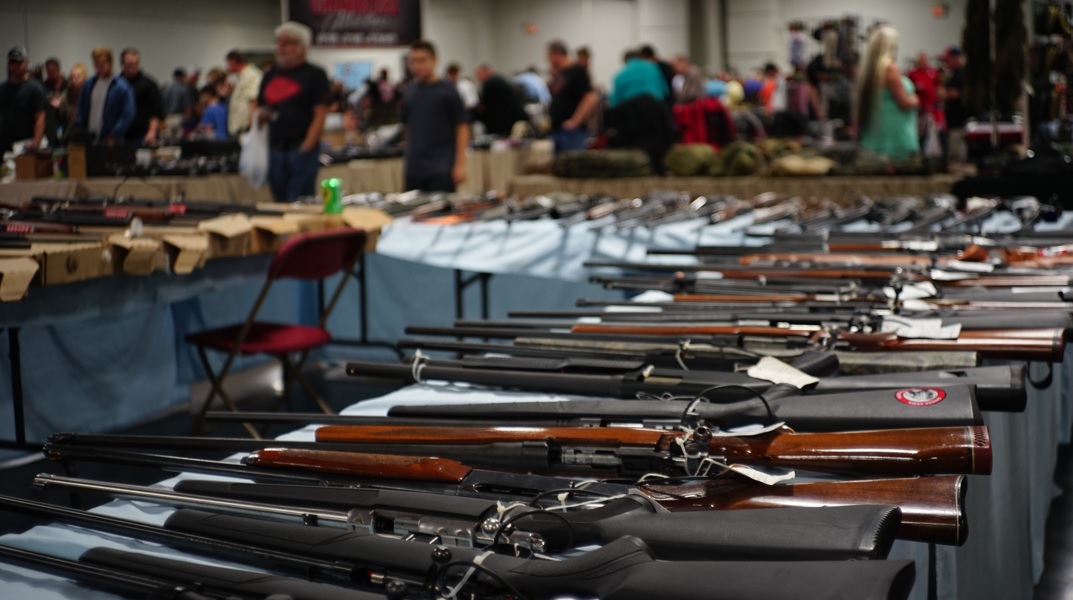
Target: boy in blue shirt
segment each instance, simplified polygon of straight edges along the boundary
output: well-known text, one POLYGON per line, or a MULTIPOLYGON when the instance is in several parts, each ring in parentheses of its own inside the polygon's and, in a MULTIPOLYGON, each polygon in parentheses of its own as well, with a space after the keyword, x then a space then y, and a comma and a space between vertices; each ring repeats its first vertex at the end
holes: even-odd
POLYGON ((213 85, 205 85, 200 92, 200 97, 204 107, 202 118, 198 125, 198 131, 210 133, 214 139, 223 140, 228 139, 228 126, 227 122, 228 112, 226 107, 221 103, 213 85))

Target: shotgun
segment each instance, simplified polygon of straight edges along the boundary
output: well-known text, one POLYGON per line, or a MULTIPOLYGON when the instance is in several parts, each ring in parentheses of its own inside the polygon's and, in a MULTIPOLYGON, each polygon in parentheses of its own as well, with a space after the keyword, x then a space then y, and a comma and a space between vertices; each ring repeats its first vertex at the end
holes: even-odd
POLYGON ((589 545, 606 545, 628 534, 638 537, 652 549, 654 558, 665 560, 833 560, 886 558, 900 523, 900 510, 892 506, 839 507, 828 511, 812 509, 781 511, 688 511, 668 513, 640 494, 608 500, 599 507, 564 511, 522 504, 504 505, 494 500, 460 497, 447 498, 435 493, 393 490, 254 484, 196 480, 181 480, 172 490, 44 475, 36 476, 35 486, 102 493, 114 498, 146 500, 170 506, 197 509, 390 536, 455 547, 480 548, 506 543, 535 553, 554 554, 589 545))
MULTIPOLYGON (((239 569, 219 567, 147 554, 104 547, 91 548, 80 555, 77 561, 0 544, 0 558, 65 578, 71 578, 85 585, 129 596, 181 600, 257 600, 269 598, 288 598, 294 600, 385 600, 385 595, 239 569)), ((36 580, 36 585, 48 585, 36 580)))
MULTIPOLYGON (((976 402, 983 411, 1023 412, 1027 404, 1025 385, 1025 364, 1016 364, 953 370, 943 370, 824 378, 803 393, 795 388, 776 391, 771 383, 750 377, 743 373, 715 373, 674 369, 647 368, 606 375, 561 373, 545 370, 524 370, 513 367, 519 363, 501 362, 498 368, 470 368, 459 362, 442 359, 423 359, 419 370, 411 364, 397 364, 369 361, 351 361, 347 363, 347 375, 390 378, 412 384, 427 380, 439 380, 534 391, 611 398, 636 399, 640 395, 656 397, 666 394, 681 397, 693 398, 700 395, 720 401, 752 400, 759 393, 769 400, 794 394, 794 401, 820 395, 878 390, 944 387, 951 385, 976 385, 976 402)), ((890 416, 882 404, 873 403, 860 410, 881 411, 890 416)), ((807 417, 806 409, 802 409, 794 421, 807 417)), ((809 427, 823 427, 822 422, 809 422, 809 427)), ((796 426, 788 413, 781 418, 796 426)), ((876 418, 878 424, 884 419, 876 418)))
MULTIPOLYGON (((704 491, 663 481, 658 493, 650 482, 633 487, 629 484, 477 469, 450 459, 415 456, 393 456, 317 449, 325 444, 272 441, 275 448, 255 450, 243 460, 244 464, 115 450, 112 446, 172 447, 186 451, 218 448, 229 451, 263 448, 263 440, 180 438, 157 440, 152 436, 111 436, 68 434, 70 441, 104 445, 108 447, 52 445, 48 456, 69 466, 79 462, 118 464, 178 472, 236 476, 260 482, 310 486, 320 491, 352 487, 430 492, 445 497, 467 497, 511 503, 537 504, 561 496, 568 499, 620 496, 639 491, 660 501, 702 496, 704 491)), ((904 485, 895 480, 837 481, 818 483, 782 483, 778 486, 793 488, 774 495, 766 484, 754 483, 737 486, 742 505, 753 494, 767 499, 753 508, 772 506, 846 506, 864 504, 899 506, 904 514, 897 538, 959 546, 966 536, 964 509, 964 476, 934 476, 909 480, 904 485)), ((668 510, 689 510, 669 505, 668 510)), ((730 503, 725 508, 738 508, 738 504, 730 503)))
POLYGON ((169 517, 166 526, 174 529, 284 550, 317 558, 331 558, 364 564, 375 578, 397 574, 427 580, 424 589, 443 594, 453 586, 462 587, 460 580, 469 571, 463 592, 475 592, 478 598, 505 594, 537 600, 565 597, 596 597, 606 600, 649 600, 660 595, 686 600, 724 600, 756 597, 771 600, 834 599, 888 600, 906 598, 914 580, 912 561, 804 561, 800 562, 702 561, 655 561, 649 548, 636 537, 627 536, 582 555, 558 561, 531 560, 465 548, 434 546, 373 536, 183 509, 169 517), (819 579, 824 586, 811 585, 819 579))
MULTIPOLYGON (((700 510, 707 501, 713 509, 732 509, 805 506, 809 507, 865 504, 898 506, 902 511, 902 523, 897 536, 901 539, 960 546, 968 536, 965 509, 966 480, 963 475, 916 477, 915 478, 805 483, 784 482, 771 486, 738 478, 708 478, 697 483, 681 485, 638 483, 636 489, 655 500, 669 511, 700 510)), ((408 481, 461 485, 466 489, 533 490, 539 487, 528 479, 531 475, 499 473, 494 476, 447 459, 419 457, 387 457, 348 452, 278 449, 264 449, 251 454, 243 461, 250 466, 281 471, 289 469, 313 473, 345 474, 355 476, 395 477, 408 481), (395 468, 385 468, 386 463, 393 463, 395 468)), ((607 483, 601 483, 595 488, 575 482, 560 489, 588 493, 619 495, 627 492, 625 488, 617 490, 607 483)))
MULTIPOLYGON (((843 342, 860 351, 975 351, 986 357, 1019 360, 1034 360, 1058 363, 1062 361, 1065 348, 1066 328, 1041 328, 1037 329, 983 329, 962 331, 955 339, 902 338, 894 332, 856 333, 837 331, 830 332, 835 341, 843 342)), ((666 336, 719 335, 730 334, 734 335, 809 338, 817 331, 765 326, 683 324, 636 324, 603 323, 573 325, 570 331, 580 333, 650 335, 666 336)))
POLYGON ((322 426, 315 431, 317 441, 355 444, 357 448, 395 454, 426 455, 428 443, 439 447, 436 455, 454 459, 465 453, 467 462, 480 465, 484 458, 480 452, 455 452, 455 447, 482 446, 489 455, 518 452, 514 469, 538 472, 613 473, 619 476, 640 476, 651 473, 694 476, 730 463, 834 473, 880 475, 987 474, 991 472, 991 445, 986 426, 950 427, 826 433, 794 433, 783 427, 766 429, 754 435, 721 435, 703 427, 692 432, 622 428, 555 428, 368 426, 322 426))
MULTIPOLYGON (((390 418, 431 419, 430 425, 448 426, 467 419, 471 425, 507 422, 538 427, 553 420, 565 423, 575 419, 602 425, 657 424, 663 427, 673 427, 684 423, 692 427, 703 426, 729 428, 768 420, 767 406, 756 398, 732 403, 695 402, 688 400, 635 400, 631 401, 590 399, 565 402, 549 402, 545 401, 460 404, 400 404, 389 409, 390 418)), ((835 394, 813 397, 790 398, 769 404, 775 418, 797 423, 800 431, 839 431, 866 428, 879 422, 885 430, 920 427, 981 425, 983 421, 975 403, 972 388, 968 386, 952 386, 944 388, 835 394), (935 400, 940 393, 944 396, 938 403, 922 406, 929 398, 935 400), (924 401, 905 402, 910 394, 924 401), (798 413, 807 411, 807 416, 795 417, 798 413)), ((310 415, 309 423, 337 424, 329 420, 310 415)))

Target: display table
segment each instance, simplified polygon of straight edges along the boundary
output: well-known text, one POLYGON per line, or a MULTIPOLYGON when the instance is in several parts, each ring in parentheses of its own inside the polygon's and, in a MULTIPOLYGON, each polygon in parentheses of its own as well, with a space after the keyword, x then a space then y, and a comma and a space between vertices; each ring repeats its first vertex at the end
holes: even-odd
POLYGON ((862 197, 878 198, 902 196, 926 196, 941 193, 949 193, 961 176, 942 174, 929 176, 849 177, 726 177, 722 178, 704 177, 648 177, 613 179, 578 179, 560 178, 548 175, 527 175, 515 177, 511 182, 510 193, 522 197, 559 191, 580 194, 604 194, 619 198, 643 196, 657 190, 685 191, 697 195, 728 195, 743 198, 750 198, 764 192, 774 192, 793 196, 820 197, 846 202, 855 201, 862 197))
MULTIPOLYGON (((959 548, 940 546, 935 549, 935 569, 938 598, 1031 598, 1034 583, 1042 568, 1043 526, 1051 496, 1055 445, 1066 441, 1070 425, 1069 376, 1063 373, 1045 390, 1029 390, 1029 410, 1021 415, 987 414, 994 447, 994 473, 990 476, 973 476, 968 483, 967 507, 970 530, 967 543, 959 548)), ((540 400, 549 401, 572 401, 575 397, 517 392, 498 392, 434 383, 411 387, 348 407, 342 414, 383 416, 391 406, 402 404, 435 404, 540 400)), ((72 558, 91 547, 106 546, 165 556, 183 556, 180 552, 163 547, 65 525, 38 526, 25 533, 0 537, 1 543, 72 558)), ((113 598, 106 594, 92 594, 62 580, 0 563, 0 598, 32 597, 36 600, 68 598, 113 598)), ((116 501, 98 508, 95 512, 159 525, 174 511, 145 501, 116 501)), ((926 544, 898 541, 890 557, 916 560, 917 580, 911 599, 926 600, 931 558, 926 544)), ((281 437, 293 440, 313 440, 314 425, 281 437)), ((169 487, 185 475, 160 482, 169 487)))

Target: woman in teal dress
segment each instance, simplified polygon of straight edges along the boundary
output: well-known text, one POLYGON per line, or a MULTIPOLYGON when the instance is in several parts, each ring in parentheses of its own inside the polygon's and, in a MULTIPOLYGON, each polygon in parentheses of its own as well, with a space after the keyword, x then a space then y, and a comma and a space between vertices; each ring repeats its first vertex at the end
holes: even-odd
POLYGON ((897 45, 897 31, 888 26, 882 26, 875 29, 871 35, 860 70, 857 85, 857 113, 858 139, 861 148, 896 160, 906 158, 920 151, 917 115, 919 104, 914 87, 909 79, 901 73, 895 61, 897 45))

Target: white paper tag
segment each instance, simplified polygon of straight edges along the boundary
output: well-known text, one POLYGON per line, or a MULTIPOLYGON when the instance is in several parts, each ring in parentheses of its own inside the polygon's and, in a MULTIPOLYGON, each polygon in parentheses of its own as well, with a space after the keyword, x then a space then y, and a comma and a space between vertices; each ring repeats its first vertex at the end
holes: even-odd
POLYGON ((942 319, 918 319, 894 316, 888 316, 883 319, 880 331, 886 333, 894 333, 901 338, 914 339, 957 339, 961 330, 961 324, 943 325, 942 319))
POLYGON ((949 260, 946 264, 947 268, 955 269, 959 271, 970 273, 989 273, 995 270, 995 265, 984 262, 972 262, 953 260, 949 260))
POLYGON ((756 424, 751 424, 725 430, 712 431, 712 437, 746 437, 760 435, 777 430, 785 426, 785 422, 779 422, 765 426, 756 424))
POLYGON ((817 383, 819 379, 805 373, 774 357, 763 357, 757 364, 749 368, 746 372, 748 376, 778 384, 787 384, 799 389, 803 389, 807 386, 817 383))
MULTIPOLYGON (((937 288, 930 282, 917 282, 904 285, 898 297, 901 300, 915 300, 935 297, 938 292, 937 288)), ((890 299, 894 299, 895 295, 895 290, 891 287, 883 287, 884 296, 890 299)))
POLYGON ((766 485, 774 485, 781 482, 794 479, 796 475, 794 471, 774 472, 768 473, 748 466, 737 464, 728 465, 729 470, 750 479, 766 485))
POLYGON ((962 273, 949 271, 945 271, 937 269, 932 269, 930 273, 930 279, 937 281, 955 281, 975 278, 977 275, 970 273, 962 273))

